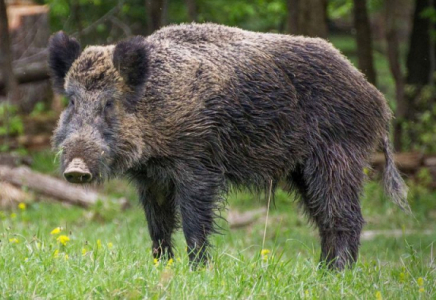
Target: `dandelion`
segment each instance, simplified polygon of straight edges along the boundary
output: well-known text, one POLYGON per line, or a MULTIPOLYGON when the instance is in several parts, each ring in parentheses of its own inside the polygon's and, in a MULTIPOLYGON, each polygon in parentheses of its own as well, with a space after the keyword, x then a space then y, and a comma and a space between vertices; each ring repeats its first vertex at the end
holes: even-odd
POLYGON ((85 256, 87 253, 88 252, 86 248, 82 248, 82 256, 85 256))
POLYGON ((264 256, 269 254, 270 252, 270 250, 268 249, 262 249, 261 251, 261 255, 264 256))
POLYGON ((405 282, 406 280, 406 274, 403 272, 402 271, 399 275, 399 278, 400 282, 405 282))
POLYGON ((24 203, 19 203, 18 206, 19 209, 24 211, 25 209, 26 211, 26 204, 24 203))
POLYGON ((383 298, 380 291, 377 291, 375 294, 375 299, 379 300, 383 300, 383 298))
POLYGON ((112 249, 113 248, 113 244, 114 243, 111 242, 107 243, 107 245, 108 249, 112 249))
POLYGON ((423 293, 425 291, 424 286, 424 279, 421 277, 420 276, 417 280, 417 283, 419 287, 419 293, 423 293))
POLYGON ((64 255, 64 260, 68 260, 69 259, 69 255, 67 254, 64 255))
POLYGON ((170 258, 167 263, 167 267, 171 267, 172 266, 174 262, 173 258, 170 258))
POLYGON ((19 243, 19 240, 16 238, 10 238, 9 241, 10 243, 17 244, 19 243))
POLYGON ((97 246, 97 249, 101 249, 102 245, 101 241, 99 238, 96 242, 97 246))
POLYGON ((51 235, 55 235, 60 233, 63 229, 62 227, 57 227, 53 229, 50 233, 51 235))
POLYGON ((58 258, 59 254, 59 250, 57 249, 56 249, 53 254, 53 255, 54 258, 58 258))
POLYGON ((375 295, 376 299, 377 300, 382 300, 383 299, 382 295, 380 291, 377 291, 375 295))
POLYGON ((263 260, 266 261, 268 260, 268 255, 270 252, 270 250, 268 249, 262 249, 261 251, 261 255, 263 260))
POLYGON ((64 246, 66 246, 67 242, 71 241, 70 240, 70 238, 68 236, 64 235, 60 235, 56 240, 64 246))
POLYGON ((159 260, 156 258, 153 259, 153 264, 156 266, 160 265, 159 264, 159 260))

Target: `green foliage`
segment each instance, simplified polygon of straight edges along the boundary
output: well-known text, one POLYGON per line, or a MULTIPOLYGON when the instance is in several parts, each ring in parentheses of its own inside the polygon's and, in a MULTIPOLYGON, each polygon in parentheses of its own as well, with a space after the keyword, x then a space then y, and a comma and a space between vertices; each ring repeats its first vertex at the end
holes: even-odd
POLYGON ((3 101, 0 105, 0 136, 4 136, 9 135, 7 136, 19 135, 23 133, 24 129, 24 125, 21 117, 19 116, 17 107, 9 104, 3 101))
POLYGON ((433 104, 436 93, 435 87, 430 85, 424 86, 418 90, 416 86, 408 85, 405 90, 408 97, 414 99, 414 105, 419 113, 414 116, 415 120, 400 120, 402 124, 403 128, 406 133, 403 138, 405 143, 409 147, 405 150, 414 150, 421 151, 425 153, 436 153, 436 106, 433 104))
POLYGON ((202 0, 198 1, 199 11, 199 22, 214 22, 232 26, 236 26, 255 31, 264 31, 283 32, 285 29, 285 24, 287 13, 286 1, 277 0, 263 0, 247 1, 243 0, 229 1, 223 0, 207 1, 202 0))
MULTIPOLYGON (((327 5, 327 9, 328 15, 331 20, 344 19, 351 19, 352 21, 353 15, 354 0, 329 0, 327 5)), ((369 13, 377 12, 383 9, 384 4, 383 0, 368 0, 367 5, 369 13)))

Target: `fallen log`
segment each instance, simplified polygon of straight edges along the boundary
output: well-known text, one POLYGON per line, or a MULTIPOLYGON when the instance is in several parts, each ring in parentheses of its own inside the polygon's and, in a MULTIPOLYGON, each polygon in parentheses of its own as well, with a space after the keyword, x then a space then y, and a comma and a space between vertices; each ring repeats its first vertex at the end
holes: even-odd
MULTIPOLYGON (((414 152, 408 153, 399 153, 394 155, 394 161, 397 167, 403 172, 407 173, 416 172, 423 164, 424 160, 424 156, 422 153, 414 152)), ((375 153, 371 158, 371 164, 373 168, 380 170, 384 169, 385 162, 385 158, 383 153, 375 153)))
POLYGON ((5 209, 3 208, 8 208, 15 207, 19 203, 28 201, 32 198, 29 194, 14 186, 8 183, 0 181, 0 208, 5 209))
POLYGON ((238 228, 247 226, 254 222, 262 216, 263 216, 266 211, 265 207, 262 208, 245 212, 241 213, 237 211, 230 211, 227 218, 230 228, 235 229, 233 228, 238 228))
POLYGON ((0 166, 0 181, 2 181, 18 186, 26 187, 36 192, 50 197, 57 200, 71 204, 80 206, 85 208, 93 205, 99 200, 105 200, 105 197, 100 195, 95 191, 70 184, 64 181, 45 175, 35 172, 26 167, 11 168, 6 166, 0 166))

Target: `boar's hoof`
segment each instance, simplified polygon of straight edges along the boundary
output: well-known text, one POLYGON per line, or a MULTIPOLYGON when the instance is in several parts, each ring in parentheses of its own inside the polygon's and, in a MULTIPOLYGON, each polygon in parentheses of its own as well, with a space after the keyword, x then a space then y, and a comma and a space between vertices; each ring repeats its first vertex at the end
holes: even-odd
POLYGON ((70 162, 68 166, 64 172, 64 176, 66 180, 72 183, 87 183, 91 181, 92 179, 92 175, 89 170, 85 163, 82 159, 78 158, 75 158, 70 162))

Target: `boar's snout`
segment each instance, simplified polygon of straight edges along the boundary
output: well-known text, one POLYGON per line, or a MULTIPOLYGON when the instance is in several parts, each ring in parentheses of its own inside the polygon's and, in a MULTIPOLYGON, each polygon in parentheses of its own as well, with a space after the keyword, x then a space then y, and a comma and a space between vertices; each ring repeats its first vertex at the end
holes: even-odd
POLYGON ((63 174, 66 180, 72 183, 89 183, 92 179, 92 175, 83 159, 79 158, 74 158, 69 164, 65 170, 63 174))

